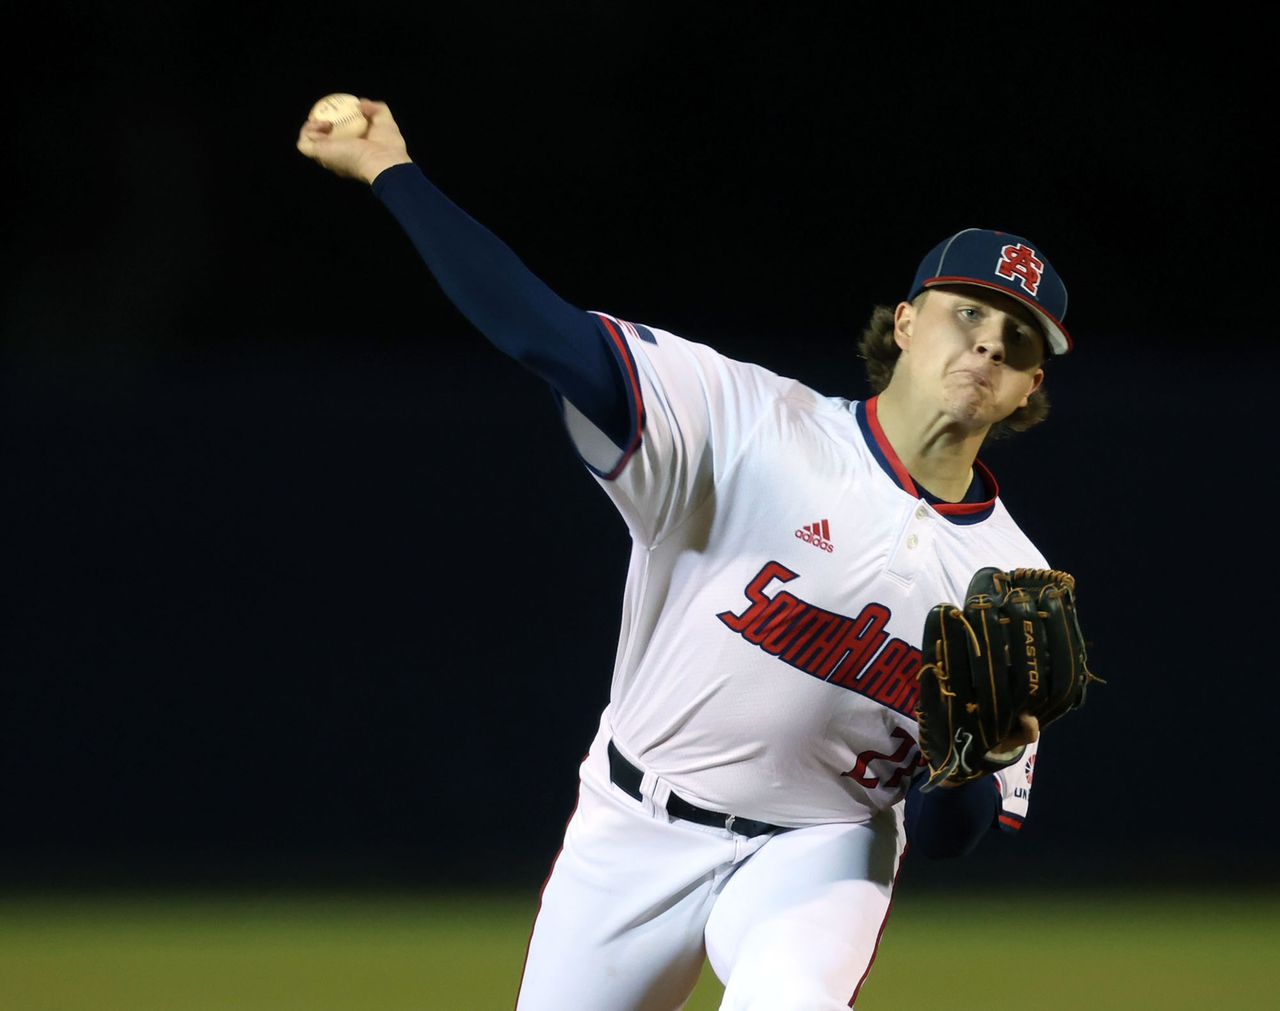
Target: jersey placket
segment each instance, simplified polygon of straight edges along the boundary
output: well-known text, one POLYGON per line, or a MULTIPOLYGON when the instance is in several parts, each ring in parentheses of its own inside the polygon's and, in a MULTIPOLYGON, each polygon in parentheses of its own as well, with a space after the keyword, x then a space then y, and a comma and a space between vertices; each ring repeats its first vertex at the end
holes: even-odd
POLYGON ((938 516, 925 502, 917 500, 916 504, 907 511, 893 550, 886 565, 886 573, 906 585, 913 583, 920 572, 930 567, 931 561, 936 555, 934 544, 938 516))

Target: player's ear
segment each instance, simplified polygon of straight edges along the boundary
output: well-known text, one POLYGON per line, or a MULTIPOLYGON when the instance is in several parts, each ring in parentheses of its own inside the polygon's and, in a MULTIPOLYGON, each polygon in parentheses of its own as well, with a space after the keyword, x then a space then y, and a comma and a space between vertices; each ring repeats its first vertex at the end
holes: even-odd
POLYGON ((1045 375, 1044 368, 1038 368, 1033 377, 1032 385, 1020 402, 1019 407, 1026 407, 1029 401, 1029 397, 1037 391, 1042 386, 1045 375))
POLYGON ((899 302, 895 310, 894 325, 894 339, 900 350, 905 351, 909 349, 914 321, 915 313, 915 308, 910 302, 899 302))

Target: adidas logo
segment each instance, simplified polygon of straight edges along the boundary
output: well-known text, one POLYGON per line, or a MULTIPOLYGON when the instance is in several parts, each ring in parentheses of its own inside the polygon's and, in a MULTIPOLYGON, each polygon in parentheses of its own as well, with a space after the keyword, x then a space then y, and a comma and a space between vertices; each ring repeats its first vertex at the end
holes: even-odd
POLYGON ((830 528, 827 520, 824 519, 804 526, 794 532, 796 537, 829 553, 834 553, 834 546, 831 542, 830 528))

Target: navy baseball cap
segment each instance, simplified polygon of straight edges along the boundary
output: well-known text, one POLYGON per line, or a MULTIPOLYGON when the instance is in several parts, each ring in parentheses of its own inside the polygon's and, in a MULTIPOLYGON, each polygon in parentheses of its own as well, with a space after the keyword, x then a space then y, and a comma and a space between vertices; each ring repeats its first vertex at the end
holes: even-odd
POLYGON ((1067 308, 1067 292, 1061 278, 1038 247, 1023 237, 1000 231, 972 228, 957 233, 937 245, 923 260, 918 268, 907 302, 934 285, 969 284, 1001 291, 1027 305, 1041 323, 1052 355, 1065 355, 1074 345, 1062 322, 1067 308))

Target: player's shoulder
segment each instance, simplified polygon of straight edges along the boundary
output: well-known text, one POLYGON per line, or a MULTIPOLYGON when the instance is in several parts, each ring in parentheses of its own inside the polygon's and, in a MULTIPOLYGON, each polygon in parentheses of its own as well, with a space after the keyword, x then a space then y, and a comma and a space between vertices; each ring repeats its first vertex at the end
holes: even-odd
POLYGON ((780 373, 762 364, 738 359, 703 345, 718 362, 727 380, 741 387, 750 387, 761 400, 769 401, 778 414, 788 416, 797 422, 839 432, 839 439, 848 439, 854 426, 852 409, 855 402, 843 397, 829 395, 792 376, 780 373))
POLYGON ((664 396, 655 403, 678 404, 698 403, 710 406, 715 417, 734 417, 739 423, 753 426, 772 416, 778 423, 777 430, 820 438, 822 433, 835 444, 856 441, 857 435, 852 411, 853 401, 821 392, 798 379, 778 372, 768 366, 737 356, 707 342, 652 324, 635 324, 601 313, 596 313, 624 343, 642 380, 662 389, 664 396))
POLYGON ((707 374, 713 374, 732 384, 753 386, 773 397, 824 410, 838 410, 837 406, 826 403, 826 398, 797 379, 780 373, 764 365, 731 354, 708 342, 690 337, 655 325, 630 323, 604 313, 595 314, 615 326, 625 336, 632 349, 647 358, 675 357, 707 374))

